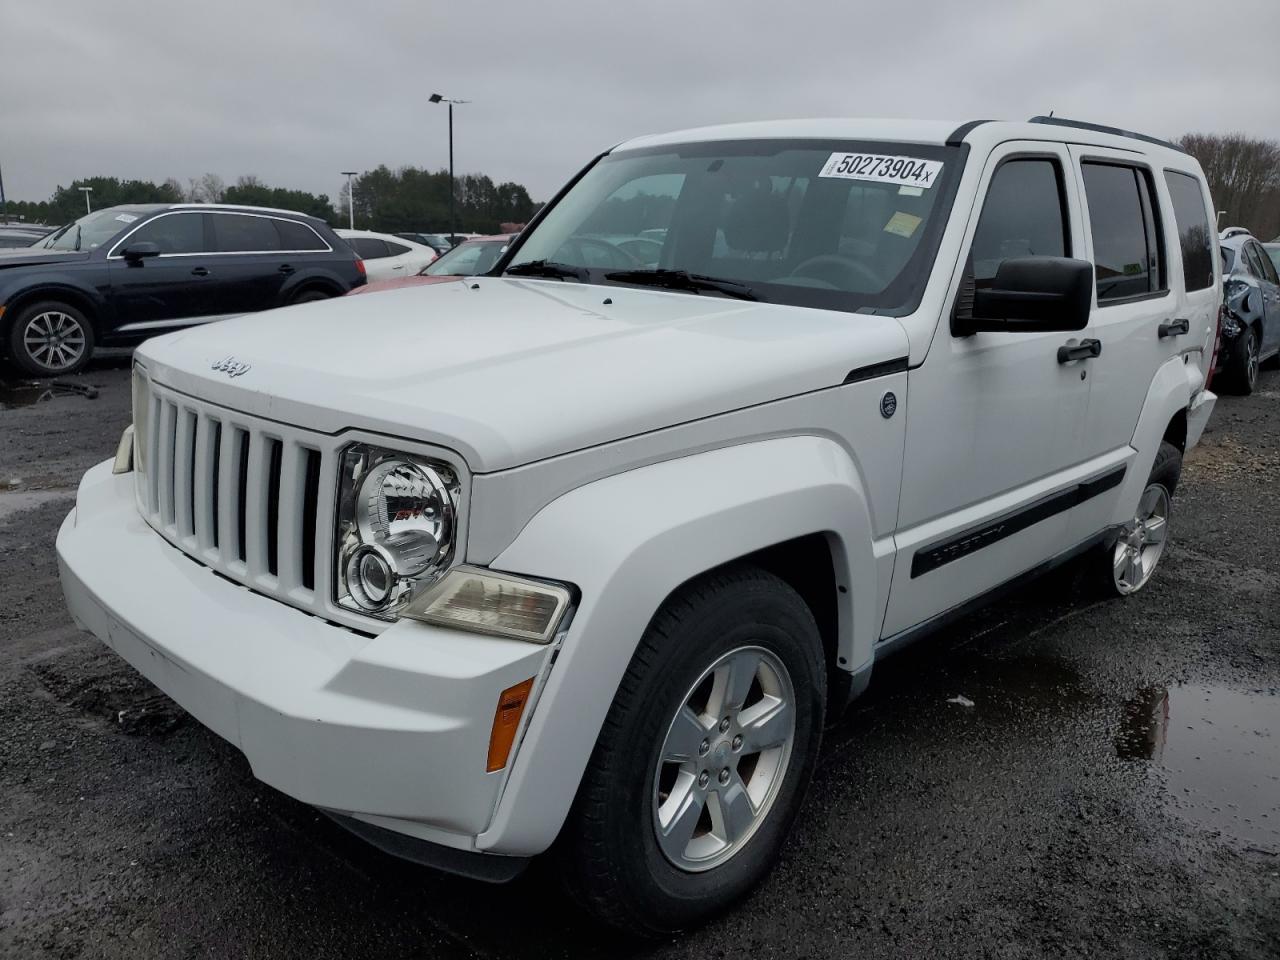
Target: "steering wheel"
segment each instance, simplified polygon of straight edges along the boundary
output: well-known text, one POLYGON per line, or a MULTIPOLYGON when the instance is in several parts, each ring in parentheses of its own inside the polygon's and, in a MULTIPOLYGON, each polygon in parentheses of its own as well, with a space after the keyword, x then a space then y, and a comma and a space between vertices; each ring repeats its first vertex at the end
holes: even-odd
POLYGON ((834 289, 850 289, 863 292, 872 292, 880 290, 884 287, 884 283, 877 273, 863 263, 848 257, 836 254, 822 254, 804 260, 793 269, 790 276, 800 278, 808 278, 829 284, 834 289))

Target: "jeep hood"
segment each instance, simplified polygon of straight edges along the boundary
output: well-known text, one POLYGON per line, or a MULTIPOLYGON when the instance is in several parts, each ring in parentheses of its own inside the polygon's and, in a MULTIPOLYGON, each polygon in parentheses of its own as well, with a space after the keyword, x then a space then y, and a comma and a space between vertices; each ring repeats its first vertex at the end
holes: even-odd
POLYGON ((439 284, 311 303, 246 316, 149 340, 137 354, 157 382, 231 409, 332 434, 354 427, 445 446, 461 454, 474 472, 489 472, 793 395, 840 385, 852 370, 906 357, 907 337, 896 319, 740 301, 716 296, 556 281, 477 278, 471 282, 439 284))

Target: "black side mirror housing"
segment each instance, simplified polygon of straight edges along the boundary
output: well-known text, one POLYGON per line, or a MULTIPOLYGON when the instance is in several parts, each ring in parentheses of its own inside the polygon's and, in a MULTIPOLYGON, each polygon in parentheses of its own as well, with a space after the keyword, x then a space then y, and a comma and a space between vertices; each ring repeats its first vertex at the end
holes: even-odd
POLYGON ((157 244, 149 241, 140 241, 125 247, 122 253, 127 262, 136 263, 146 258, 159 256, 161 252, 157 244))
POLYGON ((972 278, 967 278, 962 286, 969 286, 968 297, 963 289, 953 316, 952 329, 955 335, 964 336, 983 331, 1010 332, 1078 331, 1087 327, 1092 302, 1094 279, 1093 265, 1087 261, 1061 257, 1021 257, 1002 260, 990 287, 972 288, 972 278))

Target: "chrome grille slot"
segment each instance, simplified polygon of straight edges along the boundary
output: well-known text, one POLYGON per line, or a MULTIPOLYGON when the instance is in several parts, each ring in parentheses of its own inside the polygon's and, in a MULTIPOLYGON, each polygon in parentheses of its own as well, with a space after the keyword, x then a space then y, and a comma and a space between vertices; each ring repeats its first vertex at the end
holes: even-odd
POLYGON ((304 493, 302 498, 301 533, 301 556, 302 584, 305 589, 315 590, 315 570, 317 530, 321 520, 318 514, 318 503, 320 480, 321 454, 318 450, 304 449, 306 459, 303 476, 304 493))
POLYGON ((281 478, 283 443, 276 438, 267 438, 267 445, 265 522, 266 544, 266 567, 269 574, 277 577, 279 573, 279 538, 281 478))
POLYGON ((177 408, 173 403, 162 403, 158 424, 160 432, 159 453, 156 472, 159 483, 158 500, 159 512, 162 524, 171 528, 175 521, 174 487, 177 408))
POLYGON ((253 589, 322 616, 330 616, 328 596, 316 593, 317 584, 329 583, 333 518, 326 506, 333 497, 334 448, 326 437, 226 410, 152 384, 147 437, 141 438, 150 468, 140 476, 139 508, 150 525, 175 546, 199 562, 253 589))
POLYGON ((237 429, 233 431, 236 471, 235 490, 232 500, 236 523, 234 540, 237 560, 244 565, 248 563, 247 520, 247 510, 250 442, 247 431, 237 429))
POLYGON ((174 467, 174 520, 179 536, 194 537, 194 505, 195 431, 196 413, 191 410, 178 408, 176 413, 174 467))

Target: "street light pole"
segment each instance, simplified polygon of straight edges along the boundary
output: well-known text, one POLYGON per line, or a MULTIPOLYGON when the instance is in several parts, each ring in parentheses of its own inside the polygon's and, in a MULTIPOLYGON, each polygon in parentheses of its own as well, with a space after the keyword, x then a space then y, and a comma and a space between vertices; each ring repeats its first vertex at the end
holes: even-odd
POLYGON ((354 206, 353 183, 351 178, 356 175, 356 171, 344 171, 340 172, 347 177, 348 181, 349 226, 350 224, 350 229, 354 230, 354 206))
POLYGON ((453 119, 452 112, 454 104, 465 104, 471 101, 446 98, 441 95, 433 93, 429 98, 429 102, 436 104, 443 102, 448 104, 448 133, 449 155, 450 201, 450 243, 452 244, 457 234, 456 226, 455 197, 454 155, 453 142, 453 119))
POLYGON ((86 205, 86 214, 91 213, 90 196, 89 196, 93 189, 92 187, 81 187, 78 189, 84 193, 86 205))

